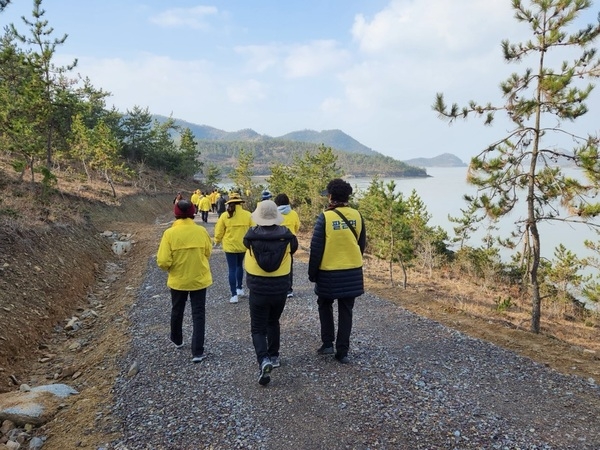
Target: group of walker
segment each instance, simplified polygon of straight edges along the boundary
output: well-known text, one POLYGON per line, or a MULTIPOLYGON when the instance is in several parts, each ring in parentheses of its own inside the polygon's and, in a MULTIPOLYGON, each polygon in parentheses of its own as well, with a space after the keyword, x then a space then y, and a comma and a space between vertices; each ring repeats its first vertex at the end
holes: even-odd
MULTIPOLYGON (((200 189, 196 189, 190 198, 191 203, 194 205, 196 214, 200 212, 202 222, 207 223, 209 212, 218 213, 217 205, 225 202, 226 200, 224 195, 216 189, 209 193, 203 193, 200 189), (220 199, 224 200, 221 203, 220 199)), ((178 193, 179 196, 182 193, 178 193)))
MULTIPOLYGON (((231 193, 216 223, 213 241, 204 227, 194 222, 196 208, 192 202, 181 198, 174 202, 175 222, 163 233, 157 254, 157 265, 168 273, 167 284, 171 292, 171 323, 170 339, 177 348, 184 347, 182 327, 185 305, 189 296, 192 313, 192 361, 198 363, 207 358, 204 347, 206 291, 212 282, 209 260, 214 246, 222 244, 228 266, 228 277, 231 293, 230 303, 238 303, 240 297, 245 296, 243 277, 245 269, 250 315, 250 329, 259 369, 258 383, 264 386, 270 382, 272 369, 281 366, 280 351, 280 321, 287 299, 293 296, 293 255, 298 247, 297 233, 300 227, 300 221, 286 194, 279 194, 273 201, 271 192, 264 191, 255 211, 251 213, 243 208, 244 201, 238 193, 231 193)), ((342 365, 350 362, 348 356, 355 298, 364 292, 362 258, 366 243, 366 232, 363 219, 359 212, 348 204, 352 189, 351 185, 342 179, 334 179, 327 184, 328 206, 317 218, 311 239, 308 272, 309 280, 315 283, 320 323, 322 345, 316 352, 323 355, 333 355, 342 365), (336 336, 332 302, 338 299, 338 327, 336 336)))

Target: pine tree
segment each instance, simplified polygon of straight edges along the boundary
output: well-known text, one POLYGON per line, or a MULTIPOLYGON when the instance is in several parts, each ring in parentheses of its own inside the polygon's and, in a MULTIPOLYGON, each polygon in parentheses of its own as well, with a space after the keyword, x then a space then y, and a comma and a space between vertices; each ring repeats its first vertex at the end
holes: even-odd
POLYGON ((497 113, 504 112, 513 125, 507 135, 485 149, 470 161, 468 181, 479 188, 480 195, 473 202, 493 219, 506 215, 518 205, 525 204, 526 216, 516 223, 517 229, 526 245, 528 280, 532 298, 531 330, 536 333, 540 332, 541 300, 538 273, 541 243, 538 223, 545 221, 559 220, 578 223, 587 222, 600 212, 600 204, 593 199, 600 179, 600 163, 598 157, 598 137, 590 134, 586 138, 567 130, 567 125, 588 112, 585 103, 594 87, 585 80, 600 75, 600 62, 592 45, 600 33, 600 23, 572 32, 567 31, 581 12, 591 6, 590 0, 511 0, 516 20, 531 27, 532 39, 524 43, 512 44, 507 40, 502 42, 503 57, 507 63, 533 62, 535 69, 527 68, 520 74, 515 73, 500 85, 505 103, 499 106, 480 105, 472 101, 463 109, 454 104, 448 109, 442 94, 438 92, 433 109, 444 119, 450 122, 472 116, 483 117, 485 125, 491 125, 497 113), (589 182, 584 182, 564 174, 563 170, 555 165, 557 161, 569 161, 579 166, 589 182), (575 60, 564 62, 555 69, 550 63, 558 57, 568 58, 576 54, 575 60), (569 136, 574 147, 571 151, 560 149, 559 145, 565 142, 564 136, 569 136))

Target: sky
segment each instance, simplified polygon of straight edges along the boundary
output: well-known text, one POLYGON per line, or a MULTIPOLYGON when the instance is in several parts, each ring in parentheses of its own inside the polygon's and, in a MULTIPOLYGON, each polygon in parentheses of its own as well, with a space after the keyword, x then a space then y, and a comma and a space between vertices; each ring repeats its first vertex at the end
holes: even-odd
MULTIPOLYGON (((250 128, 259 133, 274 137, 305 129, 317 131, 339 129, 371 149, 399 160, 453 153, 466 162, 490 144, 505 135, 509 125, 500 121, 490 129, 474 118, 449 125, 431 109, 437 92, 443 93, 447 102, 462 105, 473 99, 480 103, 501 104, 500 82, 514 72, 521 73, 533 64, 505 64, 500 45, 503 38, 518 43, 530 38, 528 26, 515 21, 510 0, 229 0, 225 1, 149 0, 42 0, 44 15, 56 38, 68 35, 64 44, 57 48, 56 63, 65 65, 78 60, 74 73, 89 78, 95 87, 111 93, 106 105, 125 112, 139 106, 151 112, 230 132, 250 128)), ((14 23, 22 34, 29 30, 20 17, 32 18, 33 0, 15 0, 0 15, 1 26, 14 23)), ((576 124, 580 130, 597 134, 600 92, 598 88, 588 103, 591 112, 576 124)), ((579 18, 580 26, 597 22, 598 1, 579 18)))

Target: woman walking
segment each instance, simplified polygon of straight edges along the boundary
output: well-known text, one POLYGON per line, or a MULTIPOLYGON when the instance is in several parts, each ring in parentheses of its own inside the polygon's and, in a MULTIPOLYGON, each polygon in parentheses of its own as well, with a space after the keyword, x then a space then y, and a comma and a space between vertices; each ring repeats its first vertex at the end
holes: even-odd
MULTIPOLYGON (((283 217, 282 225, 287 227, 294 235, 297 235, 300 228, 300 220, 298 214, 291 207, 289 197, 284 193, 280 193, 275 197, 274 201, 283 217)), ((290 274, 290 288, 287 294, 288 299, 289 298, 293 297, 293 259, 290 274)))
POLYGON ((243 208, 244 201, 238 193, 231 193, 229 199, 226 203, 226 212, 220 216, 215 226, 214 242, 216 246, 222 242, 223 249, 225 253, 228 266, 228 278, 231 294, 230 303, 238 303, 239 297, 245 295, 243 288, 243 275, 244 271, 243 264, 246 248, 243 242, 244 235, 252 225, 251 213, 243 208))
POLYGON ((270 374, 272 369, 280 366, 279 350, 280 346, 280 317, 284 309, 290 285, 291 255, 299 248, 296 236, 290 232, 288 228, 280 225, 284 219, 272 200, 262 200, 252 214, 252 219, 258 225, 249 229, 244 238, 244 244, 247 249, 245 264, 247 273, 247 283, 249 290, 249 301, 252 339, 259 367, 259 384, 264 386, 270 382, 270 374))
POLYGON ((170 324, 170 339, 177 348, 182 348, 184 344, 182 332, 182 327, 185 309, 188 297, 191 305, 193 329, 191 346, 192 354, 192 362, 197 363, 205 359, 204 347, 205 331, 205 308, 207 287, 212 284, 212 278, 209 262, 212 249, 210 237, 206 229, 194 222, 195 207, 190 201, 181 199, 174 206, 175 221, 172 226, 163 233, 157 254, 157 266, 168 272, 167 285, 170 289, 172 306, 170 324))

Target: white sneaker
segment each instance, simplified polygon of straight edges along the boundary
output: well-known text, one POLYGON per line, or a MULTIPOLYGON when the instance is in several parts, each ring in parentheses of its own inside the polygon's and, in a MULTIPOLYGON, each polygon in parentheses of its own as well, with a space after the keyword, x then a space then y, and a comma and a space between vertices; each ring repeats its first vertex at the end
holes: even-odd
POLYGON ((197 363, 202 362, 205 358, 206 360, 206 355, 204 354, 201 355, 192 357, 192 361, 193 363, 197 363))
POLYGON ((240 296, 245 296, 245 293, 243 288, 241 289, 236 289, 237 295, 240 296))
POLYGON ((234 303, 238 303, 238 295, 235 295, 230 298, 229 302, 233 304, 234 303))

